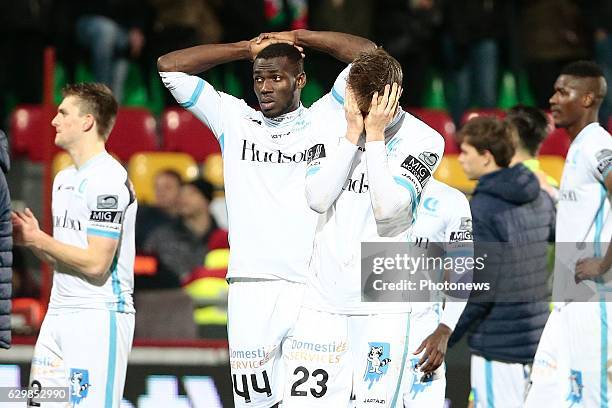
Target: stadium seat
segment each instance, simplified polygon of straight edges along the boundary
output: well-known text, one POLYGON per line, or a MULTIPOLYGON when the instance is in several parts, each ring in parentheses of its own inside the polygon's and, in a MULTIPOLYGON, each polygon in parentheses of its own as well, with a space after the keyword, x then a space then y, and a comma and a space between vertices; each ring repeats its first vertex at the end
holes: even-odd
POLYGON ((476 181, 468 179, 465 175, 456 155, 445 155, 434 175, 436 179, 453 187, 465 193, 471 193, 476 185, 476 181))
POLYGON ((493 116, 498 118, 503 119, 506 115, 505 111, 497 108, 478 108, 476 109, 470 109, 464 112, 461 119, 460 123, 462 127, 467 121, 468 121, 476 117, 481 116, 493 116))
POLYGON ((554 155, 562 157, 566 157, 569 147, 571 143, 569 137, 566 130, 562 128, 557 128, 550 132, 542 144, 540 151, 540 155, 554 155))
POLYGON ((540 166, 541 170, 553 178, 558 182, 560 182, 565 162, 564 158, 558 155, 539 155, 540 166))
POLYGON ((131 156, 138 152, 157 150, 157 146, 156 123, 154 118, 148 110, 141 108, 120 108, 118 112, 115 125, 107 142, 106 146, 108 151, 113 153, 122 161, 127 162, 131 156))
MULTIPOLYGON (((11 114, 10 119, 9 132, 11 148, 13 155, 18 156, 27 156, 30 161, 43 162, 43 139, 51 126, 46 119, 41 105, 18 105, 11 114)), ((54 153, 60 150, 53 145, 54 153)))
POLYGON ((38 299, 26 298, 16 298, 12 300, 12 306, 11 319, 14 330, 18 328, 28 327, 35 332, 40 328, 44 315, 43 307, 38 299))
POLYGON ((607 131, 610 133, 612 133, 612 115, 608 118, 607 125, 607 131))
POLYGON ((210 153, 219 153, 221 150, 218 142, 210 129, 197 119, 193 114, 181 108, 168 108, 162 113, 161 122, 162 144, 164 151, 184 152, 190 154, 197 162, 203 162, 210 153))
POLYGON ((223 161, 222 157, 220 153, 212 153, 207 157, 202 166, 202 172, 203 178, 210 182, 214 186, 216 190, 222 190, 224 186, 223 161))
POLYGON ((455 125, 451 118, 446 111, 442 110, 422 108, 406 108, 407 111, 418 118, 437 131, 442 135, 445 141, 445 145, 444 154, 452 154, 459 153, 459 147, 455 135, 456 132, 455 125))
POLYGON ((128 174, 134 186, 138 201, 142 204, 151 204, 154 199, 154 179, 158 172, 162 170, 169 169, 176 171, 181 175, 184 181, 190 180, 196 177, 198 172, 197 166, 192 157, 185 153, 165 152, 150 152, 146 153, 139 153, 132 156, 128 163, 128 174))

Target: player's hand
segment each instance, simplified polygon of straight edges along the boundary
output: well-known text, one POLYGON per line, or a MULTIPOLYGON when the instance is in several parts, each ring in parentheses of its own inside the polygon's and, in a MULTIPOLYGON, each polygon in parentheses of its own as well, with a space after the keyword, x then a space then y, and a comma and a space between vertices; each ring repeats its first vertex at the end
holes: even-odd
POLYGON ((435 331, 425 339, 423 341, 419 347, 413 354, 417 355, 424 351, 423 355, 419 361, 416 367, 425 373, 430 373, 434 371, 443 363, 447 349, 447 344, 452 332, 449 327, 443 324, 439 324, 435 331))
POLYGON ((576 283, 577 283, 583 280, 587 280, 596 278, 602 275, 608 271, 604 267, 602 258, 584 258, 577 261, 576 266, 575 279, 576 283))
POLYGON ((396 82, 392 86, 386 85, 382 96, 375 92, 372 98, 369 111, 364 121, 366 133, 366 141, 384 141, 384 131, 386 127, 393 119, 397 110, 402 89, 396 82))
POLYGON ((358 143, 359 138, 363 132, 364 128, 364 122, 363 115, 358 105, 352 90, 347 86, 346 88, 344 106, 345 112, 345 116, 347 123, 347 130, 346 137, 348 141, 355 145, 358 143))
MULTIPOLYGON (((282 32, 268 32, 260 34, 251 41, 255 43, 255 47, 258 49, 257 53, 269 45, 275 43, 285 43, 293 45, 300 53, 303 59, 304 57, 305 59, 304 48, 296 44, 297 40, 297 37, 295 33, 291 31, 286 31, 282 32), (265 44, 263 47, 259 48, 263 42, 265 44)), ((255 58, 256 54, 254 56, 252 51, 252 60, 255 58)))
POLYGON ((14 243, 18 245, 30 246, 34 246, 35 243, 40 230, 38 221, 28 207, 23 212, 17 211, 12 212, 11 217, 13 228, 13 235, 14 243))

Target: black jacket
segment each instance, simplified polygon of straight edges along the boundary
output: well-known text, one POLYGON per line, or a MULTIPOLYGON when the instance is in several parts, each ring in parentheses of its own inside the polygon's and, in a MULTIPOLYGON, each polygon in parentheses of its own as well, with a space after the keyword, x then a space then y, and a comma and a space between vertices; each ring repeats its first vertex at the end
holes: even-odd
POLYGON ((476 248, 482 243, 502 243, 494 245, 499 249, 498 259, 487 266, 495 272, 496 301, 483 302, 470 299, 450 340, 451 346, 467 331, 471 331, 467 342, 473 352, 488 359, 518 363, 531 363, 549 313, 548 299, 549 293, 547 282, 547 259, 548 243, 554 241, 555 207, 549 196, 540 189, 537 178, 522 164, 488 174, 481 178, 470 203, 473 219, 473 235, 476 248), (526 303, 526 299, 535 300, 526 303))
POLYGON ((5 175, 8 171, 10 167, 10 162, 8 154, 8 144, 6 135, 0 130, 0 167, 2 171, 0 173, 0 348, 9 348, 11 341, 11 329, 10 325, 11 303, 12 275, 12 235, 11 212, 11 203, 9 191, 5 175))

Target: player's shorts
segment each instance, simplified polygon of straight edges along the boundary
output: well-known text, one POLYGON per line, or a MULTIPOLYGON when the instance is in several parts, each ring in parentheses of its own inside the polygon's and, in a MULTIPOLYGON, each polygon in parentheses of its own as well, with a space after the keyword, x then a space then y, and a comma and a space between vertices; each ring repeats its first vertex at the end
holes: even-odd
POLYGON ((409 348, 408 362, 406 363, 404 372, 405 380, 405 385, 403 399, 405 408, 417 408, 424 407, 433 408, 444 407, 446 382, 445 373, 445 362, 432 374, 426 375, 419 370, 415 368, 423 353, 414 356, 413 352, 418 349, 424 339, 434 332, 439 323, 440 317, 439 304, 433 304, 423 309, 413 310, 410 321, 409 348))
POLYGON ((523 408, 529 381, 530 366, 528 364, 512 363, 507 363, 493 360, 489 360, 481 356, 476 355, 472 355, 471 360, 471 391, 473 398, 474 408, 502 407, 507 408, 523 408))
POLYGON ((282 360, 282 344, 288 333, 295 325, 301 304, 305 285, 282 280, 243 279, 233 278, 230 282, 228 296, 228 334, 231 372, 235 407, 268 408, 281 401, 283 394, 284 366, 282 360))
POLYGON ((544 406, 557 407, 567 407, 567 398, 569 394, 569 366, 567 345, 566 340, 569 333, 565 331, 563 319, 564 309, 555 308, 549 316, 538 345, 531 371, 529 388, 524 407, 540 408, 544 406))
POLYGON ((403 366, 408 360, 409 313, 356 316, 342 315, 302 308, 298 321, 283 347, 283 354, 287 369, 283 408, 330 407, 403 407, 403 366))
POLYGON ((569 351, 569 392, 565 394, 567 406, 598 407, 608 406, 612 401, 612 346, 612 303, 601 301, 599 302, 575 302, 567 304, 562 310, 563 332, 567 339, 569 351))
MULTIPOLYGON (((70 403, 42 403, 43 407, 69 407, 76 406, 80 408, 119 407, 122 399, 127 367, 128 357, 132 344, 134 329, 134 314, 92 309, 72 310, 56 314, 49 312, 45 317, 36 344, 30 374, 30 388, 69 387, 70 403)), ((37 406, 34 401, 27 406, 37 406)))

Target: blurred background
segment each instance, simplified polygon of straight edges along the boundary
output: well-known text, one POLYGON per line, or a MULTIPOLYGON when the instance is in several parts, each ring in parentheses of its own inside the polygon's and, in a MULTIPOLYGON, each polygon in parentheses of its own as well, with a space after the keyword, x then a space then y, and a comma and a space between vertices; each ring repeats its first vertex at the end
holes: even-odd
MULTIPOLYGON (((227 355, 225 303, 227 287, 224 278, 229 253, 221 151, 210 130, 177 104, 162 84, 155 66, 157 57, 170 51, 203 43, 232 42, 253 38, 261 32, 303 28, 346 32, 370 38, 400 61, 404 70, 402 106, 438 130, 446 140, 445 157, 435 177, 469 194, 476 185, 465 177, 457 161, 456 130, 471 117, 482 115, 504 116, 507 109, 519 103, 546 109, 560 67, 576 59, 592 59, 601 64, 610 83, 612 71, 612 1, 602 0, 90 0, 0 0, 0 127, 8 134, 13 168, 8 176, 14 208, 30 207, 49 229, 50 181, 71 160, 53 146, 54 131, 49 124, 65 83, 94 81, 108 83, 122 104, 107 147, 126 166, 139 198, 135 301, 138 308, 135 346, 128 371, 125 407, 231 407, 231 387, 227 355), (209 226, 204 236, 189 227, 200 222, 209 226)), ((50 271, 19 248, 14 251, 13 314, 14 348, 0 354, 0 385, 26 385, 34 339, 43 317, 50 289, 50 271)), ((251 62, 241 61, 213 68, 204 76, 215 88, 246 100, 252 107, 258 104, 252 91, 251 62)), ((328 56, 306 49, 307 84, 301 99, 307 107, 327 92, 343 65, 328 56)), ((464 341, 450 350, 447 362, 447 393, 451 406, 466 407, 469 388, 469 352, 464 341)), ((565 131, 551 126, 540 152, 542 169, 559 181, 569 143, 565 131)), ((602 107, 600 122, 611 129, 612 91, 602 107)))

